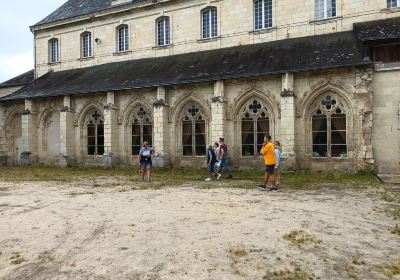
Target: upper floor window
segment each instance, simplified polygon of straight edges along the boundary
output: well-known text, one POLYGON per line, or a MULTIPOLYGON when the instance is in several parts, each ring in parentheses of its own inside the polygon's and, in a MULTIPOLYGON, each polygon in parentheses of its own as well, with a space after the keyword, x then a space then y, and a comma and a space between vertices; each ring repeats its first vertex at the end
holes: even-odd
POLYGON ((165 46, 170 44, 170 21, 168 17, 166 17, 157 21, 157 42, 158 46, 165 46))
POLYGON ((336 0, 315 0, 315 19, 317 20, 328 19, 326 18, 336 17, 336 0))
POLYGON ((123 25, 117 28, 117 51, 120 52, 124 52, 129 50, 129 32, 128 27, 127 25, 123 25))
POLYGON ((254 18, 255 22, 254 26, 255 30, 259 30, 269 28, 273 27, 272 26, 272 0, 257 0, 255 1, 254 2, 254 18))
POLYGON ((49 59, 50 63, 54 63, 59 62, 59 43, 58 39, 51 39, 49 42, 49 59))
POLYGON ((92 37, 90 32, 86 32, 81 35, 81 55, 83 58, 87 58, 92 56, 92 37))
POLYGON ((387 0, 387 8, 391 8, 400 7, 400 0, 387 0))
POLYGON ((211 8, 204 10, 202 13, 202 38, 205 39, 212 38, 217 36, 217 9, 215 8, 211 8))

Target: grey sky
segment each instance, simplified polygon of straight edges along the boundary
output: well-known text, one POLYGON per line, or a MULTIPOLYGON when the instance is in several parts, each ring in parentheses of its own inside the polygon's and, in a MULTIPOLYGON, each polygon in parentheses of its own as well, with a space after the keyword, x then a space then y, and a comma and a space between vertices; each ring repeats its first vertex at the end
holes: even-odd
POLYGON ((41 20, 68 0, 24 0, 22 1, 3 1, 0 11, 0 38, 2 38, 0 45, 0 83, 32 69, 33 69, 33 35, 30 31, 29 26, 34 24, 41 20))

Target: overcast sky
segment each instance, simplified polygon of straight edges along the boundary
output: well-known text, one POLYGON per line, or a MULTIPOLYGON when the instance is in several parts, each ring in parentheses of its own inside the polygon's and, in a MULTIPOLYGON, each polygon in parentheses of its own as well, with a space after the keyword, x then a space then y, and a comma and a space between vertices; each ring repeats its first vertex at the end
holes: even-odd
POLYGON ((0 37, 2 40, 0 44, 0 83, 32 69, 33 69, 33 35, 30 31, 29 27, 44 18, 68 0, 23 0, 21 1, 2 1, 0 12, 0 37))

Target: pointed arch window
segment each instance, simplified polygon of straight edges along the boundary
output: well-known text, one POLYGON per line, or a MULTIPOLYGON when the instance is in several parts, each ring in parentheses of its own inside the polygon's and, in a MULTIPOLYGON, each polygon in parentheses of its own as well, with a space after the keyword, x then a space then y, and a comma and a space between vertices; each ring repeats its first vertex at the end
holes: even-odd
POLYGON ((191 104, 185 109, 182 121, 182 140, 183 156, 204 156, 206 153, 206 124, 204 116, 199 108, 196 104, 191 104))
POLYGON ((140 149, 144 141, 147 141, 151 146, 153 143, 153 127, 150 115, 146 111, 142 106, 135 111, 134 116, 132 122, 132 155, 136 155, 139 154, 140 149))
POLYGON ((127 25, 122 25, 118 27, 117 28, 117 52, 125 52, 129 50, 129 30, 127 25))
POLYGON ((270 120, 269 115, 264 103, 257 99, 252 99, 247 102, 242 110, 241 115, 241 122, 242 144, 242 156, 253 156, 258 154, 262 147, 264 139, 264 135, 270 133, 270 120))
POLYGON ((51 63, 55 63, 59 62, 59 40, 57 39, 51 39, 49 42, 49 62, 51 63))
POLYGON ((212 38, 217 36, 217 10, 214 6, 210 8, 206 8, 208 9, 202 11, 202 37, 203 39, 207 39, 212 38))
POLYGON ((86 32, 82 34, 81 35, 81 57, 84 58, 88 58, 92 56, 92 36, 90 32, 86 32))
POLYGON ((157 29, 157 45, 160 46, 165 46, 170 45, 170 21, 169 17, 165 17, 160 19, 156 21, 157 29))
POLYGON ((347 117, 343 107, 335 96, 330 95, 326 95, 319 103, 312 116, 312 137, 313 157, 338 157, 343 158, 347 157, 347 117))
POLYGON ((272 27, 272 0, 258 0, 254 1, 254 26, 255 30, 260 30, 270 28, 272 27))
POLYGON ((98 111, 94 111, 87 122, 87 151, 88 155, 93 155, 95 156, 104 154, 104 120, 102 116, 98 111))

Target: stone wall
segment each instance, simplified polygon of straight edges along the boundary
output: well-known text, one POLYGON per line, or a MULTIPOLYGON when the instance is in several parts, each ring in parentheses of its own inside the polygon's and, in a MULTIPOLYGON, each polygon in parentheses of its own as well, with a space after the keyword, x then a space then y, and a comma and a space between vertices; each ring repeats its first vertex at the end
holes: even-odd
POLYGON ((314 10, 314 1, 309 0, 297 1, 287 0, 273 1, 273 28, 260 31, 254 31, 253 16, 253 1, 241 0, 207 1, 193 0, 190 1, 168 1, 151 7, 134 9, 127 12, 109 15, 50 28, 39 29, 35 31, 36 55, 36 71, 38 77, 52 69, 56 71, 91 66, 111 62, 169 55, 249 44, 307 36, 352 30, 353 23, 372 20, 383 19, 400 15, 399 9, 386 10, 386 0, 369 1, 365 0, 349 1, 337 0, 337 17, 326 20, 315 21, 314 10), (211 40, 201 40, 200 17, 201 10, 209 6, 215 6, 218 11, 218 37, 211 40), (155 21, 161 16, 169 16, 171 20, 171 46, 161 48, 156 46, 155 21), (129 28, 129 52, 116 53, 116 27, 125 23, 129 28), (92 32, 93 50, 93 57, 88 59, 81 59, 80 41, 80 34, 87 31, 92 32), (53 38, 58 38, 60 46, 60 63, 49 65, 49 54, 48 41, 53 38), (96 44, 95 38, 99 39, 96 44))
MULTIPOLYGON (((24 159, 22 163, 37 163, 66 165, 71 164, 92 166, 137 165, 137 155, 132 155, 131 144, 132 134, 132 122, 139 107, 153 124, 153 142, 158 155, 155 159, 156 166, 191 166, 200 167, 205 165, 205 156, 183 156, 182 143, 182 121, 188 107, 195 103, 206 123, 206 144, 211 144, 223 136, 229 147, 230 162, 237 168, 262 167, 263 161, 259 155, 242 155, 242 119, 254 103, 261 104, 259 108, 265 112, 269 121, 269 132, 275 140, 282 142, 283 156, 284 169, 340 170, 349 170, 372 169, 376 154, 370 153, 372 129, 375 119, 382 124, 384 116, 372 116, 371 98, 373 91, 370 84, 374 77, 372 69, 350 69, 279 75, 260 78, 223 81, 186 85, 62 97, 50 99, 40 99, 17 104, 5 103, 0 111, 3 128, 10 119, 15 109, 20 108, 21 116, 24 159), (311 118, 317 103, 326 95, 333 96, 347 116, 347 156, 332 158, 315 158, 312 151, 311 118), (104 122, 105 155, 93 156, 87 154, 87 123, 95 111, 104 122), (49 147, 49 143, 54 143, 54 135, 49 136, 49 129, 59 132, 59 158, 49 147), (59 120, 59 125, 52 124, 52 120, 59 120)), ((380 87, 394 77, 383 78, 378 74, 374 87, 380 87)), ((393 94, 398 85, 392 81, 389 88, 378 94, 393 94)), ((3 138, 2 150, 6 152, 8 145, 3 138)), ((383 101, 377 98, 377 110, 383 101)), ((379 145, 378 150, 382 147, 378 139, 374 144, 379 145)))

